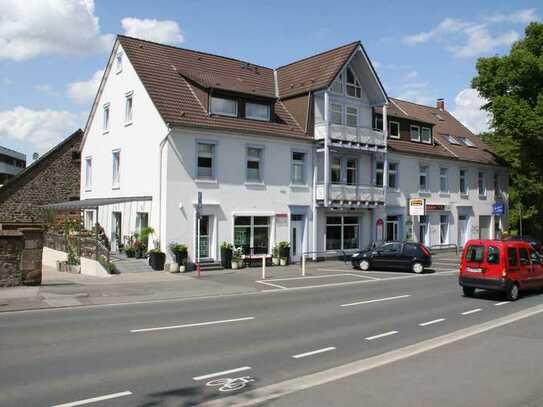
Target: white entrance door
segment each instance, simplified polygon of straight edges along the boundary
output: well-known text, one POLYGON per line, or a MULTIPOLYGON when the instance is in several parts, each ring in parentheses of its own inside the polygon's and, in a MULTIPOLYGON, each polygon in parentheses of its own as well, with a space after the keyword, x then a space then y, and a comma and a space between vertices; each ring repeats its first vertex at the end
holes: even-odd
POLYGON ((291 215, 291 259, 294 263, 300 261, 303 251, 303 244, 304 224, 303 215, 291 215))
POLYGON ((468 217, 465 215, 459 215, 458 224, 458 245, 459 247, 463 247, 466 242, 467 232, 468 221, 468 217))
POLYGON ((112 251, 117 252, 119 248, 119 246, 122 242, 122 227, 121 229, 122 221, 122 217, 121 212, 112 212, 112 217, 111 236, 110 243, 112 251))
POLYGON ((210 216, 205 215, 201 216, 200 223, 200 259, 205 259, 210 257, 210 227, 210 216))

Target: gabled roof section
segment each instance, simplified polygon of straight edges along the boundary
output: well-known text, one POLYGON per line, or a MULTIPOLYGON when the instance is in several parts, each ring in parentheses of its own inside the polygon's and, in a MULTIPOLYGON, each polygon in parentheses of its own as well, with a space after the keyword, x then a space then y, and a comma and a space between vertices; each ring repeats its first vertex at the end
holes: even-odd
POLYGON ((277 68, 277 74, 279 97, 284 98, 289 97, 315 90, 328 87, 335 78, 341 69, 348 61, 351 56, 361 45, 360 40, 352 43, 297 61, 281 67, 277 68))

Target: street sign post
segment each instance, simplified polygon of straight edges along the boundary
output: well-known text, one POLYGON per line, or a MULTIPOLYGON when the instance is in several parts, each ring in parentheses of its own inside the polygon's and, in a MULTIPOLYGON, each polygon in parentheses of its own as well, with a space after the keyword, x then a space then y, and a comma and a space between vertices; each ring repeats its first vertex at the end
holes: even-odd
POLYGON ((196 263, 197 275, 199 279, 201 273, 200 260, 200 235, 201 215, 201 211, 203 206, 202 199, 202 192, 198 192, 198 197, 196 213, 197 219, 197 248, 196 263))
POLYGON ((505 211, 504 204, 505 203, 499 202, 493 204, 493 214, 498 215, 503 215, 505 211))

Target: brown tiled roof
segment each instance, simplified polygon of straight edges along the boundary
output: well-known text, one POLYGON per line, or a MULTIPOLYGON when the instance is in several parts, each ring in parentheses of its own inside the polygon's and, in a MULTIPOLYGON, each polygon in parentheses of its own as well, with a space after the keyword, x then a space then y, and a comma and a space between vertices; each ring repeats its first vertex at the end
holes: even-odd
POLYGON ((123 36, 118 38, 135 70, 165 122, 172 125, 185 125, 193 127, 213 128, 237 131, 246 131, 284 136, 308 138, 306 134, 279 100, 274 105, 274 110, 278 120, 274 122, 268 122, 209 115, 202 101, 205 97, 192 81, 203 87, 210 87, 236 91, 240 93, 254 94, 263 97, 274 97, 273 70, 244 63, 246 62, 178 48, 123 36))
POLYGON ((301 60, 278 68, 277 73, 278 87, 280 98, 288 97, 311 91, 328 87, 348 59, 361 43, 357 41, 301 60))
MULTIPOLYGON (((386 114, 390 116, 420 121, 434 125, 433 129, 434 145, 400 140, 389 139, 388 144, 390 149, 402 152, 440 156, 462 160, 494 165, 503 165, 501 160, 497 157, 492 148, 483 142, 479 137, 475 135, 460 122, 451 114, 447 111, 436 108, 394 98, 390 98, 390 103, 386 114), (444 135, 452 135, 457 139, 464 137, 472 141, 476 148, 460 145, 451 144, 445 139, 444 135)), ((377 110, 381 114, 381 109, 377 110)))

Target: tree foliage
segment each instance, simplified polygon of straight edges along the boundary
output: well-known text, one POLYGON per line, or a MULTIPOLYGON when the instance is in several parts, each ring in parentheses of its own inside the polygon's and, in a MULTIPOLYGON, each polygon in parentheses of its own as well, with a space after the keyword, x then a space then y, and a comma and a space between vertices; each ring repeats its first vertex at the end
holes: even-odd
POLYGON ((510 170, 510 225, 516 229, 519 222, 519 206, 522 205, 524 232, 543 238, 543 23, 530 23, 525 30, 525 37, 514 44, 508 55, 480 58, 476 66, 478 74, 472 81, 472 85, 489 102, 484 108, 492 114, 491 124, 492 132, 483 134, 483 139, 495 148, 496 153, 506 161, 510 170))

